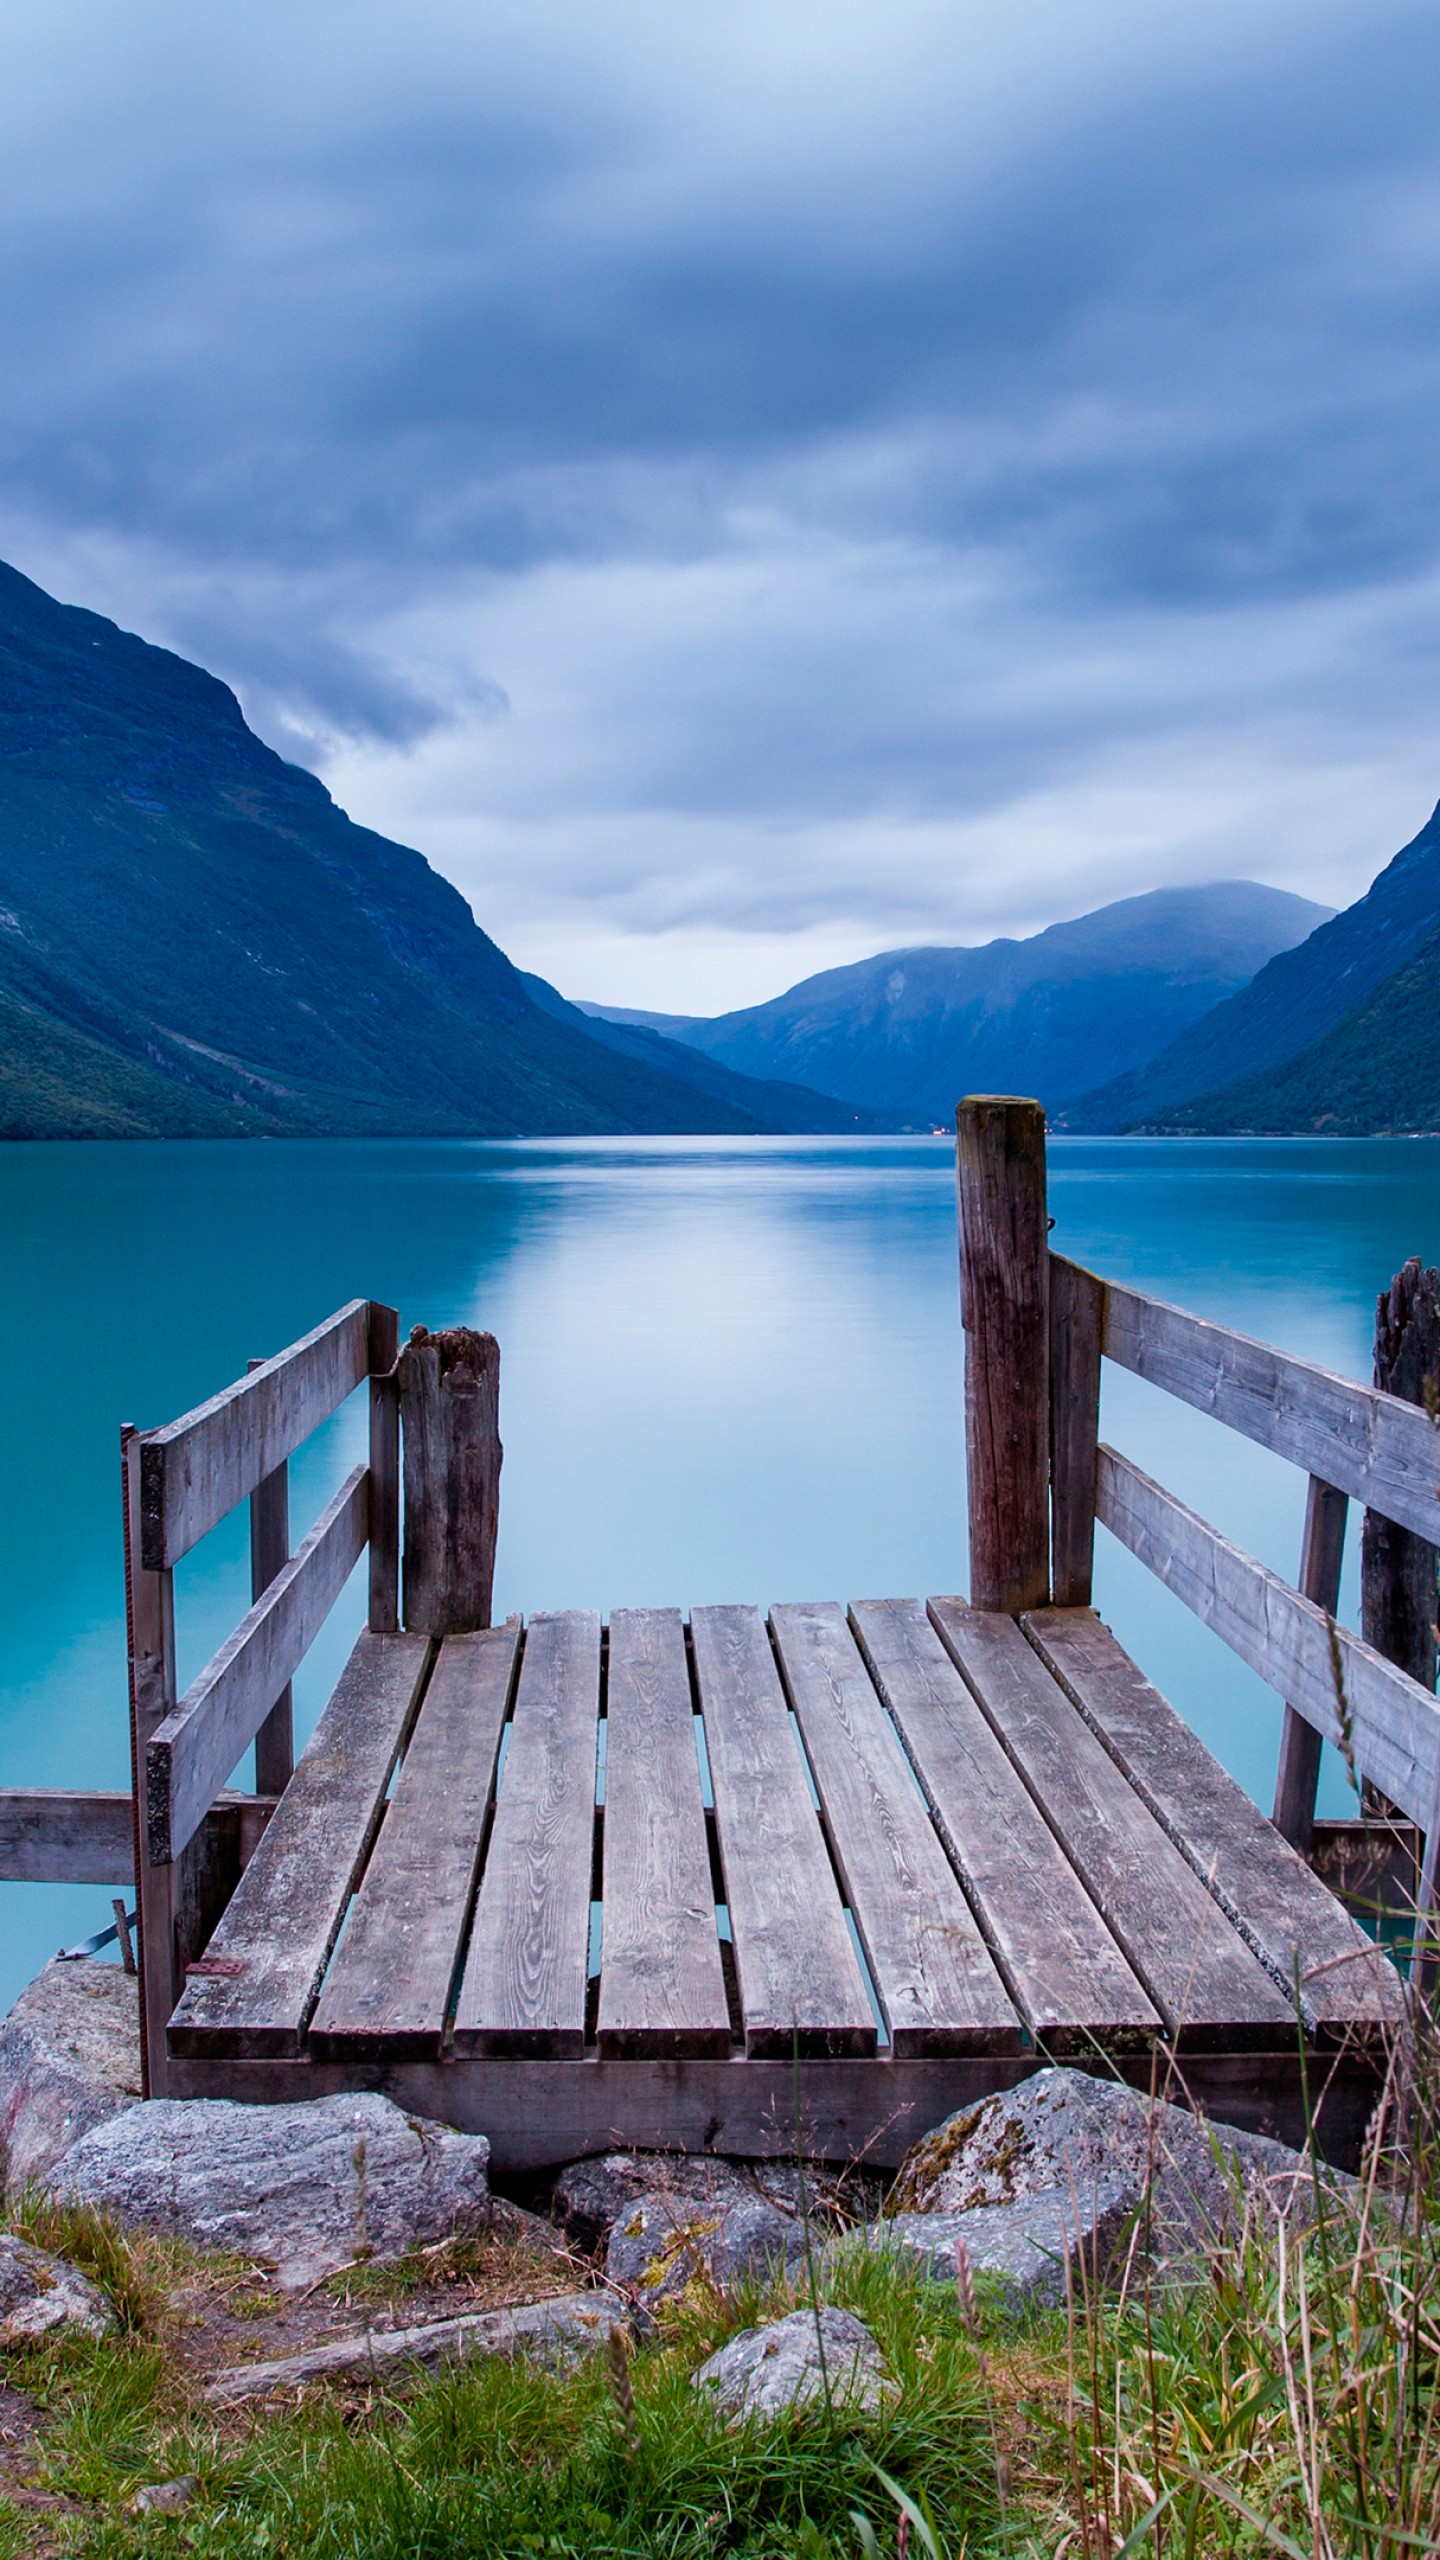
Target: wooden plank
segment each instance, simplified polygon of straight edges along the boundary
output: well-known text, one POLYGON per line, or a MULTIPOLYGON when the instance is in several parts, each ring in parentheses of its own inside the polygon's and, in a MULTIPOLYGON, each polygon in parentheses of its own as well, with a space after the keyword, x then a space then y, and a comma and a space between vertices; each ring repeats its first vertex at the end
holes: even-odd
POLYGON ((1425 1827, 1440 1779, 1440 1704, 1416 1683, 1156 1484, 1128 1460, 1101 1445, 1098 1514, 1103 1523, 1243 1659, 1328 1738, 1351 1750, 1356 1765, 1402 1812, 1425 1827), (1341 1699, 1349 1732, 1342 1730, 1341 1699))
POLYGON ((398 1375, 398 1317, 395 1310, 371 1301, 369 1357, 371 1371, 369 1397, 370 1533, 368 1624, 375 1633, 391 1633, 399 1628, 400 1478, 400 1428, 398 1375))
POLYGON ((620 1609, 611 1617, 607 1684, 602 1956, 597 2044, 606 2057, 725 2055, 731 2040, 695 1740, 694 1717, 682 1619, 677 1611, 620 1609))
POLYGON ((153 1864, 149 1857, 145 1817, 146 1756, 150 1738, 174 1710, 177 1690, 173 1574, 169 1569, 149 1569, 142 1560, 141 1516, 143 1439, 129 1424, 121 1430, 122 1505, 132 1786, 132 1855, 137 1897, 139 1999, 143 2096, 163 2099, 169 2086, 166 2023, 179 1995, 181 1980, 177 1928, 180 1877, 171 1863, 153 1864))
POLYGON ((305 1337, 175 1422, 141 1435, 141 1552, 147 1570, 173 1566, 240 1501, 254 1491, 337 1407, 368 1373, 369 1302, 354 1300, 305 1337))
POLYGON ((1079 1266, 1053 1254, 1050 1258, 1050 1380, 1051 1580, 1053 1600, 1057 1606, 1086 1606, 1091 1601, 1104 1297, 1103 1286, 1079 1266))
MULTIPOLYGON (((289 1558, 288 1462, 284 1462, 263 1480, 250 1496, 251 1603, 261 1598, 289 1558)), ((293 1695, 288 1681, 255 1738, 257 1792, 280 1794, 293 1771, 293 1695)), ((251 1372, 263 1364, 257 1359, 247 1364, 251 1372)))
POLYGON ((783 1676, 819 1792, 830 1842, 896 2054, 1019 2051, 1024 2038, 1020 2022, 950 1865, 842 1610, 835 1603, 776 1607, 772 1623, 783 1676))
POLYGON ((1422 1409, 1376 1389, 1366 1387, 1119 1283, 1090 1278, 1105 1292, 1104 1356, 1425 1537, 1440 1541, 1440 1467, 1435 1429, 1422 1409))
MULTIPOLYGON (((1284 1709, 1272 1819, 1276 1828, 1302 1856, 1308 1855, 1312 1840, 1321 1760, 1322 1735, 1289 1703, 1284 1709)), ((1349 1497, 1313 1476, 1309 1479, 1298 1589, 1332 1618, 1338 1608, 1349 1497)))
POLYGON ((1309 2027, 1322 2033, 1393 2032, 1404 2022, 1404 1994, 1395 1968, 1133 1663, 1100 1620, 1088 1611, 1038 1613, 1025 1621, 1026 1632, 1072 1702, 1280 1987, 1293 1994, 1298 1981, 1309 2027))
POLYGON ((945 1649, 919 1599, 855 1603, 850 1615, 879 1691, 895 1720, 934 1816, 1012 1997, 1037 2041, 1054 2057, 1144 2049, 1160 2030, 1161 2018, 945 1649))
POLYGON ((692 1612, 692 1636, 748 2054, 757 2056, 874 2054, 878 2037, 763 1619, 754 1607, 708 1607, 692 1612))
POLYGON ((56 1789, 7 1788, 0 1791, 0 1879, 10 1881, 125 1885, 134 1879, 133 1798, 128 1791, 75 1791, 56 1789))
POLYGON ((493 1795, 500 1738, 509 1706, 520 1642, 519 1620, 496 1629, 452 1637, 442 1647, 355 1902, 310 2027, 309 2049, 322 2059, 438 2057, 493 1795))
POLYGON ((937 1630, 1162 2016, 1171 2040, 1187 2050, 1273 2047, 1297 2036, 1296 2004, 1276 1986, 1010 1618, 968 1610, 962 1601, 936 1598, 928 1605, 937 1630))
POLYGON ((421 1638, 377 1636, 362 1634, 198 1968, 192 1972, 168 2030, 171 2054, 191 2056, 298 2057, 310 2015, 348 1903, 380 1822, 384 1795, 428 1662, 428 1647, 421 1638))
MULTIPOLYGON (((1434 1538, 1420 1536, 1372 1508, 1363 1522, 1361 1565, 1361 1628, 1366 1642, 1432 1692, 1436 1686, 1437 1553, 1434 1538)), ((1377 1300, 1373 1384, 1412 1405, 1425 1408, 1433 1429, 1433 1403, 1440 1386, 1440 1275, 1415 1257, 1406 1262, 1377 1300)))
POLYGON ((1046 1213, 1044 1113, 1039 1103, 1010 1096, 967 1096, 956 1115, 971 1593, 976 1606, 1012 1611, 1043 1605, 1049 1594, 1048 1222, 1046 1213))
POLYGON ((594 1612, 537 1614, 527 1629, 508 1750, 455 2019, 455 2053, 574 2056, 584 2052, 602 1624, 594 1612))
POLYGON ((157 1864, 179 1854, 268 1713, 278 1688, 288 1682, 314 1640, 364 1548, 368 1473, 363 1466, 352 1472, 288 1563, 152 1736, 145 1752, 149 1857, 157 1864))
POLYGON ((437 1636, 488 1627, 491 1615, 502 1450, 498 1431, 499 1348, 492 1335, 457 1326, 432 1335, 417 1327, 400 1355, 398 1369, 404 1448, 404 1617, 409 1629, 437 1636))

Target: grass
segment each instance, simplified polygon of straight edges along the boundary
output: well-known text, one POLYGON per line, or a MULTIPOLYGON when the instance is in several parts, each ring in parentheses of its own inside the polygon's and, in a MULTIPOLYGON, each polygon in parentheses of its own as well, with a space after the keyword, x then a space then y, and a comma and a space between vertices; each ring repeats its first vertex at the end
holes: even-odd
MULTIPOLYGON (((1305 2560, 1402 2560, 1440 2548, 1440 2223, 1436 2211, 1434 2108, 1411 2102, 1404 2162, 1373 2156, 1355 2193, 1319 2196, 1314 2228, 1290 2234, 1252 2207, 1184 2289, 1151 2288, 1138 2251, 1123 2289, 1027 2320, 1009 2319, 982 2285, 935 2286, 887 2255, 849 2254, 815 2280, 870 2324, 898 2390, 871 2420, 826 2411, 729 2434, 687 2380, 697 2364, 738 2327, 794 2304, 795 2293, 690 2289, 631 2358, 596 2357, 569 2373, 481 2360, 424 2383, 360 2383, 221 2417, 209 2411, 178 2349, 173 2294, 195 2284, 198 2262, 169 2244, 123 2239, 93 2217, 30 2214, 32 2234, 81 2258, 123 2313, 112 2340, 12 2353, 7 2380, 39 2405, 26 2486, 58 2504, 0 2509, 0 2560, 16 2555, 202 2555, 215 2560, 487 2560, 574 2554, 589 2560, 893 2560, 1113 2560, 1130 2553, 1180 2560, 1280 2552, 1305 2560), (194 2472, 200 2491, 179 2514, 141 2517, 127 2511, 140 2484, 194 2472)), ((232 2292, 254 2277, 225 2266, 208 2277, 232 2292)))

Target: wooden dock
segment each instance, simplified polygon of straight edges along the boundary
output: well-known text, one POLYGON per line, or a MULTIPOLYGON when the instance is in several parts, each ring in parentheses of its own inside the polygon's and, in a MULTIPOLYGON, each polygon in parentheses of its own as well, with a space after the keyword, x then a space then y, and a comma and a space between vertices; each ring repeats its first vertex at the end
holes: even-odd
MULTIPOLYGON (((1440 1708, 1422 1682, 1334 1622, 1347 1502, 1440 1543, 1440 1442, 1426 1413, 1100 1279, 1049 1253, 1037 1106, 978 1097, 959 1114, 972 1596, 558 1613, 489 1625, 500 1466, 496 1345, 464 1330, 399 1344, 394 1312, 361 1300, 177 1424, 124 1436, 135 1825, 148 2083, 152 2093, 272 2098, 381 2087, 418 2112, 487 2131, 500 2166, 536 2167, 616 2144, 893 2160, 938 2117, 1057 2058, 1190 2098, 1227 2120, 1299 2134, 1306 2082, 1333 2156, 1353 2156, 1408 2000, 1419 1995, 1308 1864, 1320 1735, 1340 1736, 1400 1822, 1426 1835, 1418 1901, 1433 1905, 1440 1708), (1265 1818, 1146 1679, 1088 1605, 1097 1517, 1281 1691, 1286 1713, 1277 1820, 1265 1818), (1097 1439, 1101 1356, 1108 1356, 1303 1465, 1313 1482, 1301 1590, 1260 1566, 1097 1439), (174 1684, 173 1567, 240 1500, 251 1503, 255 1606, 183 1698, 174 1684), (350 1392, 369 1394, 371 1451, 291 1556, 286 1511, 287 1459, 350 1392), (289 1680, 367 1546, 370 1619, 305 1751, 291 1764, 289 1680), (226 1792, 250 1742, 257 1742, 257 1794, 226 1792)), ((112 1874, 123 1799, 0 1797, 0 1873, 25 1828, 25 1873, 112 1874)))

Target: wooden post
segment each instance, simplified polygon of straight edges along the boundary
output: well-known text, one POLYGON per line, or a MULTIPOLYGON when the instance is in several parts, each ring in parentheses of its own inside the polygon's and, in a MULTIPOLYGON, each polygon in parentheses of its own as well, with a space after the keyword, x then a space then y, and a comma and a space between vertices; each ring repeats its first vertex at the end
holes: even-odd
POLYGON ((400 1507, 400 1404, 396 1364, 398 1352, 398 1316, 396 1310, 371 1301, 369 1352, 369 1628, 376 1633, 395 1633, 399 1627, 400 1507))
MULTIPOLYGON (((1362 1536, 1362 1630, 1367 1642, 1432 1691, 1436 1685, 1437 1552, 1431 1542, 1367 1509, 1362 1536)), ((1440 1391, 1440 1275, 1410 1258, 1377 1302, 1373 1384, 1416 1405, 1432 1404, 1440 1391)), ((1440 1435, 1437 1431, 1437 1468, 1440 1472, 1440 1435)))
POLYGON ((956 1108, 962 1313, 966 1337, 965 1397, 971 1600, 974 1607, 1013 1614, 1046 1605, 1049 1594, 1048 1442, 1049 1438, 1048 1247, 1044 1113, 1038 1101, 1004 1096, 969 1096, 956 1108))
POLYGON ((490 1626, 502 1451, 498 1431, 499 1350, 493 1336, 459 1326, 433 1335, 417 1326, 399 1359, 400 1410, 404 1434, 404 1616, 408 1630, 438 1636, 490 1626))
MULTIPOLYGON (((283 1462, 258 1484, 250 1499, 251 1601, 260 1599, 289 1557, 288 1462, 283 1462)), ((279 1795, 287 1784, 294 1768, 292 1688, 288 1682, 255 1739, 255 1789, 258 1794, 279 1795)), ((250 1372, 264 1364, 257 1358, 246 1363, 250 1372)))
MULTIPOLYGON (((1272 1820, 1276 1827, 1302 1855, 1308 1856, 1312 1846, 1322 1745, 1321 1733, 1293 1707, 1285 1706, 1272 1820)), ((1333 1618, 1338 1605, 1348 1501, 1344 1494, 1313 1475, 1309 1480, 1298 1589, 1333 1618)))
POLYGON ((1101 1370, 1105 1292, 1104 1283, 1081 1267, 1052 1254, 1049 1259, 1050 1444, 1051 1497, 1051 1571, 1053 1606, 1089 1607, 1092 1595, 1101 1370))
POLYGON ((150 1736, 176 1703, 173 1573, 148 1569, 141 1562, 141 1437, 130 1424, 121 1433, 136 1901, 139 1936, 139 1984, 143 2095, 154 2099, 168 2094, 169 2078, 165 2028, 179 1996, 182 1978, 177 1926, 177 1873, 174 1865, 153 1866, 149 1856, 145 1752, 150 1736))

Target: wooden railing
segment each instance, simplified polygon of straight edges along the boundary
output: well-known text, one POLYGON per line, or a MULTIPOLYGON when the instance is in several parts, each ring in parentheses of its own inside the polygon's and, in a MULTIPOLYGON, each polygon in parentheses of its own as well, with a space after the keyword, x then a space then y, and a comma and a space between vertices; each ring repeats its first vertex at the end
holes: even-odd
POLYGON ((1418 1893, 1422 1910, 1434 1909, 1440 1829, 1440 1701, 1415 1678, 1335 1621, 1347 1512, 1351 1500, 1440 1546, 1440 1432, 1424 1408, 1331 1372, 1091 1272, 1048 1249, 1043 1111, 1029 1099, 972 1096, 959 1106, 957 1122, 972 1602, 1018 1615, 1042 1605, 1088 1606, 1097 1519, 1274 1688, 1285 1703, 1274 1821, 1300 1849, 1312 1842, 1321 1741, 1339 1743, 1355 1770, 1427 1836, 1418 1893), (1310 1481, 1298 1588, 1249 1555, 1098 1438, 1102 1360, 1107 1358, 1305 1470, 1310 1481))

